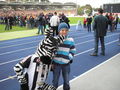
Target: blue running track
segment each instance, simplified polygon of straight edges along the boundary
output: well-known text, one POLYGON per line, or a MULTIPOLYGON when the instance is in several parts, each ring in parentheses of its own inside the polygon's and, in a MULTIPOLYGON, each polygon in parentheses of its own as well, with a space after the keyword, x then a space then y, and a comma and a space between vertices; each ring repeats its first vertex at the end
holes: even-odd
MULTIPOLYGON (((108 32, 106 38, 105 36, 106 54, 105 56, 101 56, 100 54, 100 47, 99 49, 99 55, 96 57, 88 55, 93 52, 94 45, 94 41, 93 32, 87 32, 87 30, 76 31, 75 28, 76 28, 75 26, 71 26, 71 31, 69 32, 69 36, 73 37, 75 41, 76 45, 77 52, 74 59, 73 64, 72 62, 71 67, 70 80, 82 74, 98 65, 103 62, 117 54, 120 53, 120 46, 116 45, 118 44, 118 37, 120 33, 120 25, 118 30, 114 32, 108 32)), ((16 79, 10 79, 7 77, 11 76, 14 76, 15 74, 13 70, 14 65, 20 60, 28 55, 33 54, 35 51, 38 44, 44 37, 45 36, 32 36, 34 37, 30 37, 17 39, 2 41, 0 43, 0 90, 19 90, 19 84, 16 79)), ((50 72, 47 82, 52 83, 52 72, 50 72)), ((60 80, 59 84, 61 85, 63 81, 61 77, 60 80)), ((112 74, 112 69, 111 72, 112 74)))

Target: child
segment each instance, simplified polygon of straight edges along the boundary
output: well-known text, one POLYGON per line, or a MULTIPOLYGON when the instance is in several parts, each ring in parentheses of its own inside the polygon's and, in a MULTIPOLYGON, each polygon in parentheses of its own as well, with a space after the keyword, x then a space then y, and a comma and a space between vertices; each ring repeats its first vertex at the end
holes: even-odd
POLYGON ((59 35, 63 35, 67 37, 66 38, 63 42, 64 43, 60 44, 57 50, 55 57, 53 59, 53 86, 57 88, 58 86, 58 81, 60 76, 60 72, 62 71, 63 79, 64 79, 63 90, 70 90, 69 81, 70 65, 72 63, 74 54, 75 54, 76 49, 75 48, 75 44, 73 38, 71 38, 67 36, 69 27, 68 26, 66 23, 61 23, 58 27, 59 35))

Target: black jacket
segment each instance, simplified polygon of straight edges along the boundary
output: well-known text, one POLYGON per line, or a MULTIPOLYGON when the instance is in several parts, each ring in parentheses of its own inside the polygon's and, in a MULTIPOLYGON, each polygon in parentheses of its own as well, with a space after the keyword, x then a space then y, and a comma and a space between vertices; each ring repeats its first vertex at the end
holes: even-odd
POLYGON ((95 17, 93 23, 93 29, 95 33, 96 36, 105 36, 107 31, 108 25, 108 20, 105 16, 101 15, 99 15, 95 17))

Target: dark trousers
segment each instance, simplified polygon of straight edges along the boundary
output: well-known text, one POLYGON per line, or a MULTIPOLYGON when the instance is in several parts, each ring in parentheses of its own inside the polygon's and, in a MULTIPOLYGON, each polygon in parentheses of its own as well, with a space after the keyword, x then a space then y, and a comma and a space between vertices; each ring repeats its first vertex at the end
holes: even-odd
POLYGON ((67 65, 62 64, 64 65, 56 64, 54 65, 53 74, 53 86, 57 88, 58 88, 58 84, 61 72, 62 74, 64 83, 63 84, 63 90, 70 90, 69 81, 70 68, 70 64, 65 64, 67 65))
POLYGON ((117 29, 117 22, 115 25, 115 29, 117 29))
POLYGON ((94 53, 98 54, 96 53, 98 53, 98 47, 99 41, 100 39, 101 47, 101 53, 105 53, 105 49, 104 40, 104 36, 95 36, 95 40, 94 53))
POLYGON ((12 24, 10 24, 10 29, 12 29, 12 24))
POLYGON ((91 32, 91 24, 87 24, 88 32, 91 32))
POLYGON ((9 30, 10 29, 10 25, 8 24, 5 25, 5 30, 9 30))
POLYGON ((53 36, 58 35, 58 26, 51 26, 51 27, 53 31, 53 36))

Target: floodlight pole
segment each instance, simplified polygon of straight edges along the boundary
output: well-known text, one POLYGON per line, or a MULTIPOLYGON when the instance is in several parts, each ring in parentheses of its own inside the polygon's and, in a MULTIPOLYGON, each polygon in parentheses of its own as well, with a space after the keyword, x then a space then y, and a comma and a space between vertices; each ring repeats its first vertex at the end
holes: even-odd
POLYGON ((77 0, 76 1, 76 15, 78 15, 77 11, 79 10, 77 10, 78 8, 77 0))
POLYGON ((113 13, 113 6, 111 6, 111 13, 113 13))

